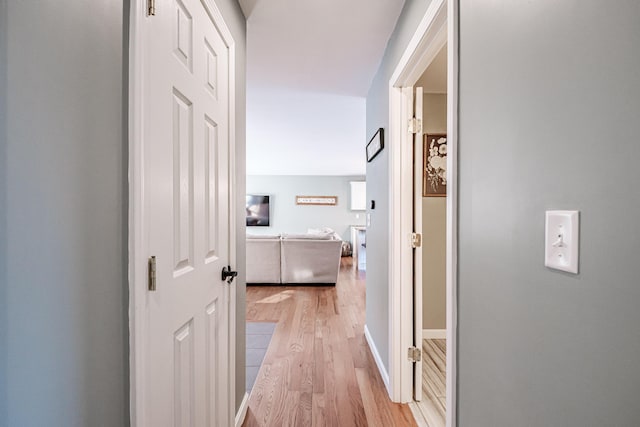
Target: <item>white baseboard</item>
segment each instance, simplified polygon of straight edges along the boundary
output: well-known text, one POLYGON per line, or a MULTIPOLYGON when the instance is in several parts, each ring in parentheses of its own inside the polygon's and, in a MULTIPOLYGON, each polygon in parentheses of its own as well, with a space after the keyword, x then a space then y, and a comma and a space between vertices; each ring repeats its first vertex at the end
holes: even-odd
POLYGON ((447 333, 446 329, 423 329, 423 334, 422 332, 423 339, 446 339, 447 335, 447 333))
POLYGON ((379 371, 388 393, 390 397, 391 395, 390 384, 389 379, 389 375, 382 361, 379 353, 371 335, 368 329, 367 325, 365 325, 364 330, 365 337, 373 356, 379 371))
POLYGON ((236 427, 240 427, 243 423, 245 419, 247 413, 249 400, 249 394, 245 392, 243 399, 235 417, 235 425, 236 427))

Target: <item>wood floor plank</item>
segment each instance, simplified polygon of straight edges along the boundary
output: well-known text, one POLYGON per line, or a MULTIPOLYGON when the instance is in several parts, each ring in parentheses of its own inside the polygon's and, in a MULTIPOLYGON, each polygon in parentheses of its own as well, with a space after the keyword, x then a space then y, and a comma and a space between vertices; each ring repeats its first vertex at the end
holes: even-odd
POLYGON ((446 419, 446 340, 440 339, 423 340, 423 370, 422 374, 423 382, 423 400, 417 403, 418 408, 426 420, 429 427, 444 427, 446 419))
POLYGON ((313 393, 312 400, 312 427, 323 427, 327 426, 325 417, 324 393, 313 393))
POLYGON ((373 426, 378 426, 382 425, 383 417, 379 410, 375 401, 375 397, 372 390, 369 374, 365 369, 356 369, 356 373, 361 394, 366 413, 368 425, 373 426))
POLYGON ((431 360, 425 358, 423 364, 423 389, 428 390, 431 395, 435 397, 444 397, 446 394, 446 390, 445 379, 444 374, 437 369, 437 367, 431 364, 431 360))
POLYGON ((382 426, 401 426, 416 425, 408 405, 398 404, 389 401, 389 400, 383 380, 377 373, 374 359, 371 351, 367 348, 367 357, 369 361, 366 368, 371 384, 371 389, 373 392, 376 404, 380 412, 382 426))
POLYGON ((438 347, 445 356, 446 354, 446 339, 432 339, 434 340, 429 340, 434 344, 438 346, 438 347))
POLYGON ((391 402, 364 335, 365 311, 365 274, 356 270, 351 258, 343 258, 337 286, 247 286, 247 321, 276 321, 277 326, 249 400, 249 407, 244 426, 258 427, 285 426, 416 426, 408 406, 391 402))
POLYGON ((320 338, 316 338, 314 345, 313 376, 313 380, 312 389, 314 394, 320 394, 324 392, 324 368, 325 363, 323 347, 323 340, 320 338))
MULTIPOLYGON (((264 392, 258 409, 256 419, 259 426, 270 425, 276 425, 279 415, 281 416, 283 410, 282 405, 286 404, 285 395, 288 395, 286 385, 286 380, 288 360, 285 357, 271 364, 269 372, 270 376, 266 378, 259 378, 256 382, 264 380, 266 382, 264 392)), ((292 396, 286 396, 291 399, 292 396)))
POLYGON ((425 357, 429 357, 432 363, 440 372, 445 373, 446 371, 446 349, 441 345, 436 342, 441 341, 446 341, 444 340, 430 340, 423 340, 423 352, 425 353, 425 357))

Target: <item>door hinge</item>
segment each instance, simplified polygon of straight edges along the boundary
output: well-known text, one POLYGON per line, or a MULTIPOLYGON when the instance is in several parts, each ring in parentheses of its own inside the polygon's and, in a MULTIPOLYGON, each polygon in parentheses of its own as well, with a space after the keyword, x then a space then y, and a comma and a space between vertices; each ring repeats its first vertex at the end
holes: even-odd
POLYGON ((422 128, 422 120, 414 117, 414 118, 409 119, 409 124, 408 128, 410 133, 415 134, 421 132, 422 128))
POLYGON ((155 16, 156 13, 155 0, 147 0, 147 4, 148 8, 147 13, 148 11, 148 16, 155 16))
POLYGON ((415 347, 409 347, 408 352, 408 360, 413 363, 415 363, 421 361, 421 351, 419 348, 415 347))
POLYGON ((150 256, 148 262, 148 290, 151 291, 156 291, 156 257, 154 256, 150 256))
POLYGON ((421 247, 421 243, 422 237, 420 233, 415 233, 415 232, 411 234, 411 246, 412 248, 416 248, 421 247))

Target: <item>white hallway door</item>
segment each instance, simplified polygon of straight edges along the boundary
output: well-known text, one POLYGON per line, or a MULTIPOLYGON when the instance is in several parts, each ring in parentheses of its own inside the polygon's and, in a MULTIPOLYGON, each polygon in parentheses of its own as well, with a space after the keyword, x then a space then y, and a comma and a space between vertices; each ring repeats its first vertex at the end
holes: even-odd
POLYGON ((156 0, 155 16, 146 16, 144 24, 143 106, 144 116, 144 184, 146 237, 149 256, 155 256, 157 265, 156 291, 148 291, 146 302, 147 326, 144 416, 147 426, 160 427, 227 426, 231 424, 230 404, 229 333, 229 285, 221 279, 221 270, 230 263, 229 88, 229 51, 206 9, 206 0, 156 0))

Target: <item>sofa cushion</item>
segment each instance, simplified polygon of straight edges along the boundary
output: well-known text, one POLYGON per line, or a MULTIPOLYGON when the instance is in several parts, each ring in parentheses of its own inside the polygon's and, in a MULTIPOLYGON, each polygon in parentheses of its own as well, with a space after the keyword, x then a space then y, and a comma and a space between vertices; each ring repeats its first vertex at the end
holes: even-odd
POLYGON ((253 235, 247 234, 247 239, 280 239, 280 235, 279 234, 275 235, 253 235))
POLYGON ((308 229, 307 233, 313 235, 326 235, 330 236, 333 240, 342 240, 341 236, 336 232, 332 229, 328 227, 324 227, 326 228, 318 229, 314 229, 312 228, 308 229))
POLYGON ((286 233, 282 235, 282 239, 289 240, 332 240, 332 236, 327 234, 288 234, 286 233))

